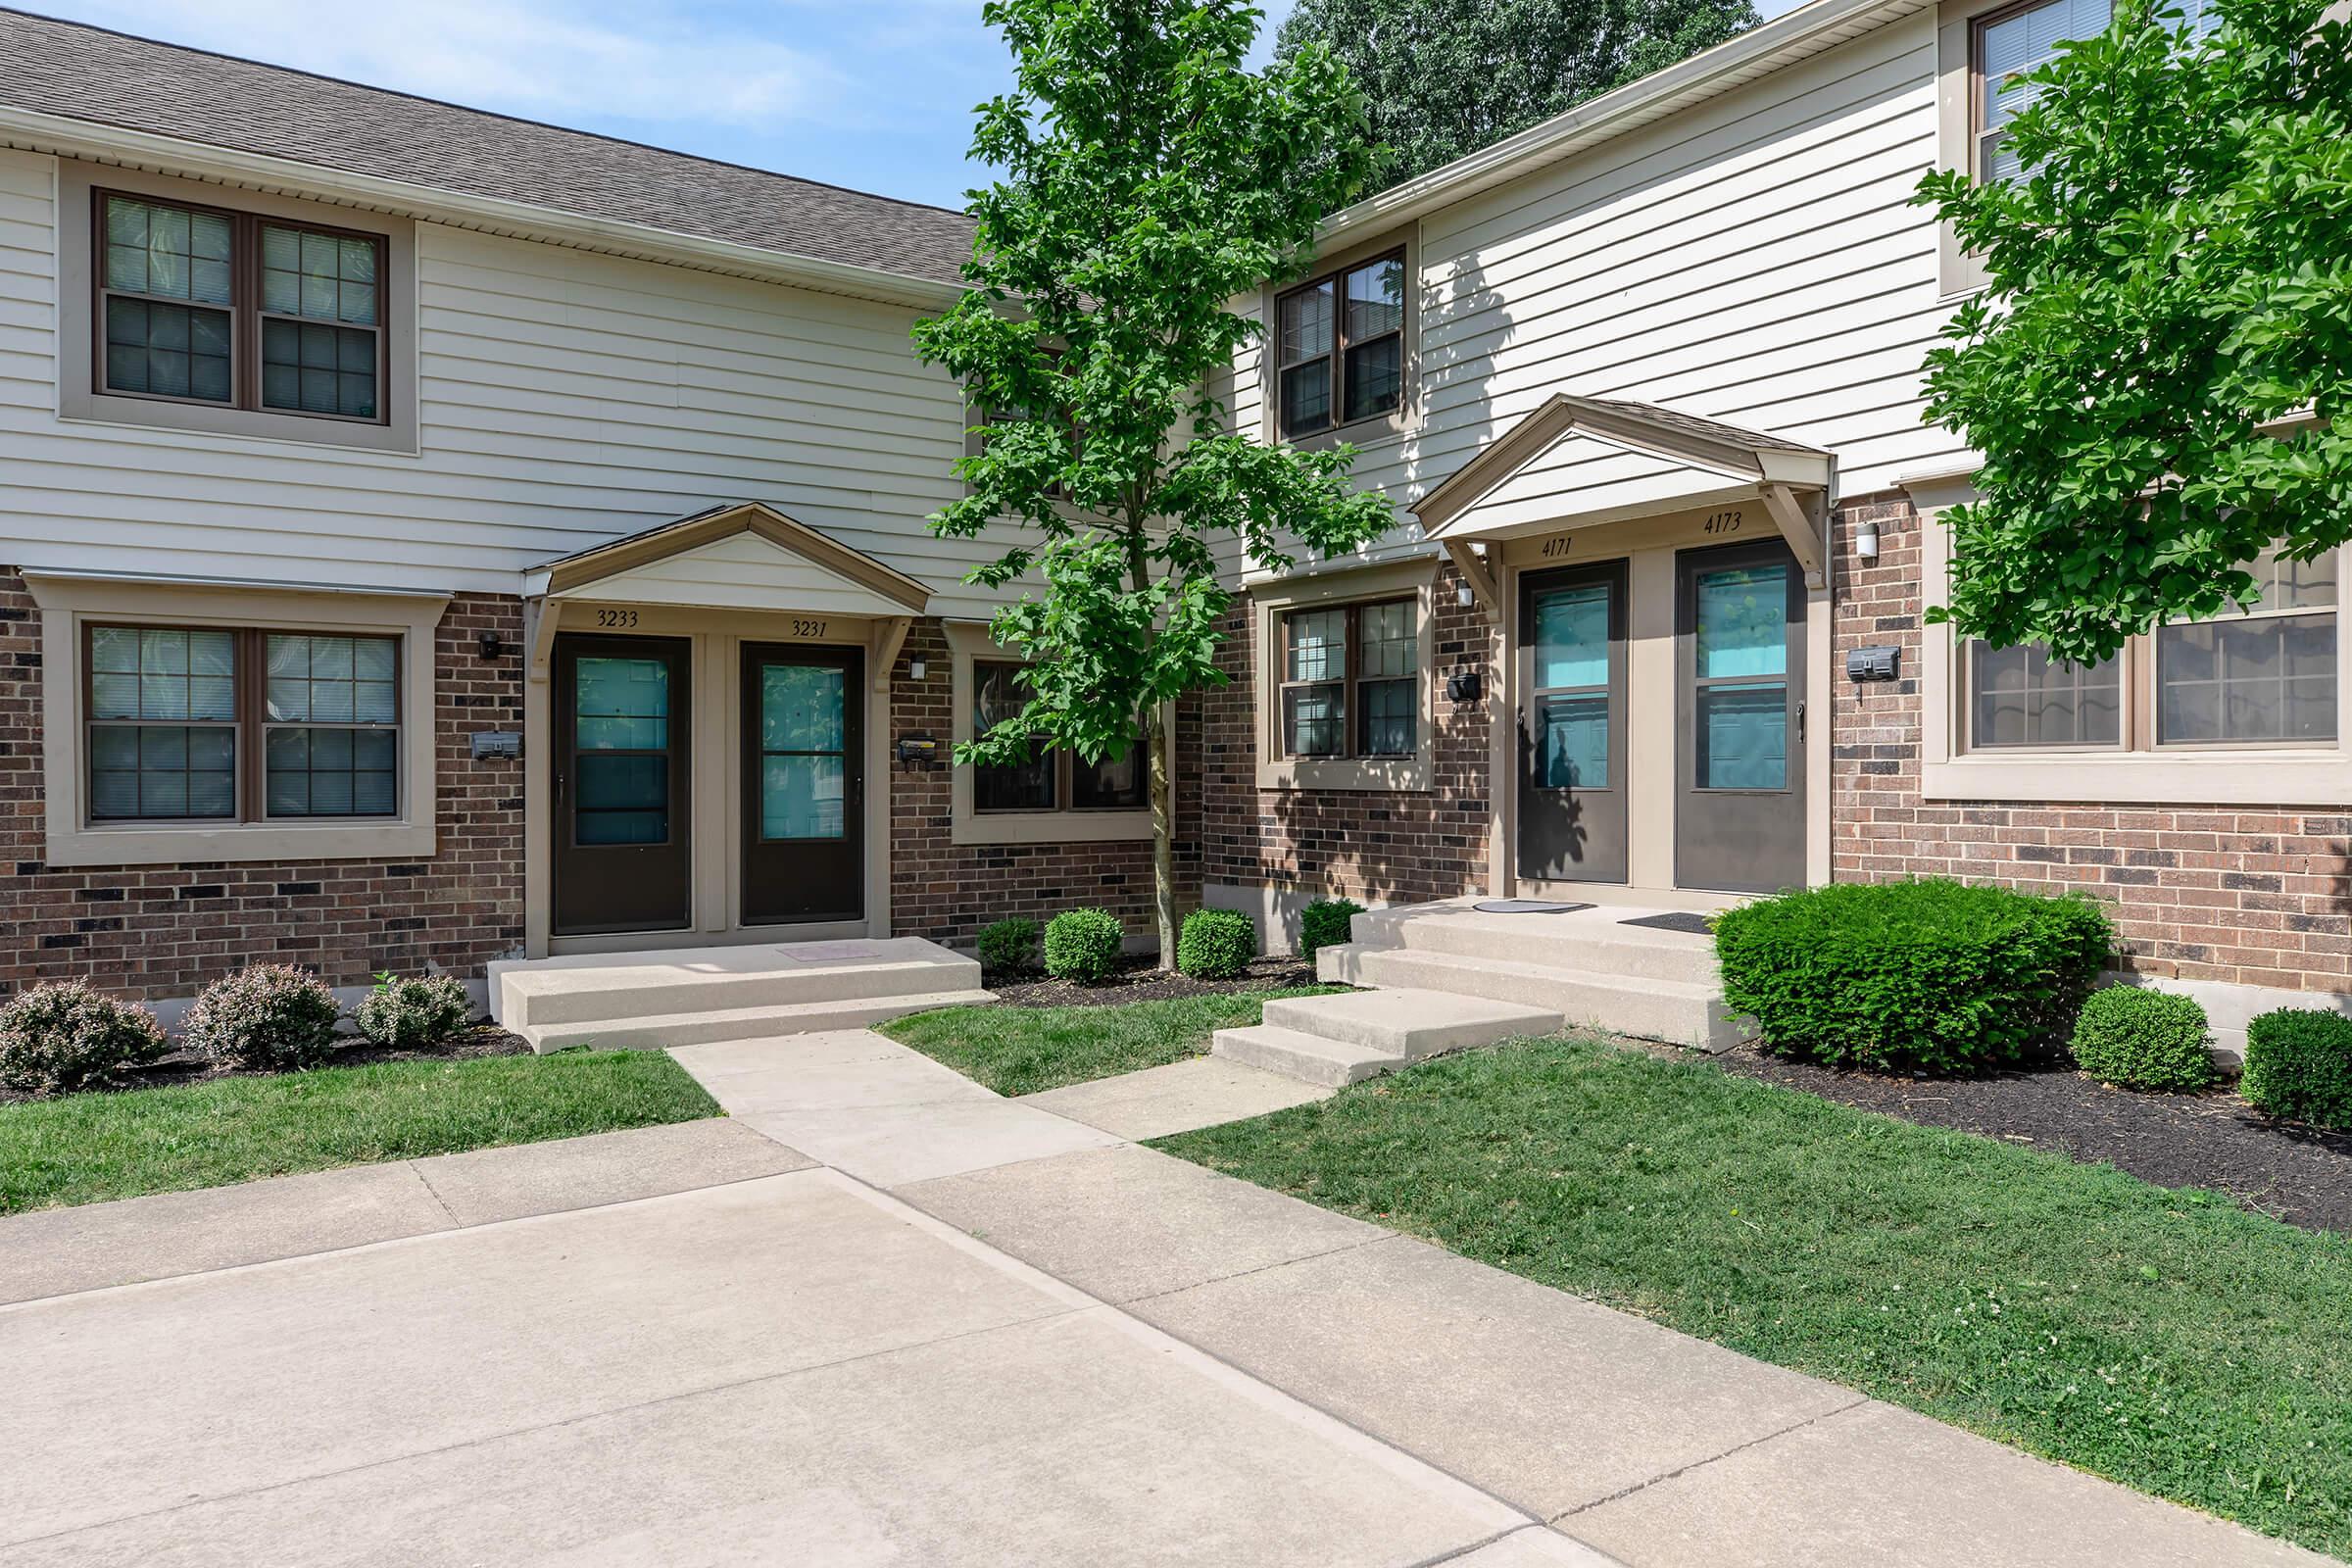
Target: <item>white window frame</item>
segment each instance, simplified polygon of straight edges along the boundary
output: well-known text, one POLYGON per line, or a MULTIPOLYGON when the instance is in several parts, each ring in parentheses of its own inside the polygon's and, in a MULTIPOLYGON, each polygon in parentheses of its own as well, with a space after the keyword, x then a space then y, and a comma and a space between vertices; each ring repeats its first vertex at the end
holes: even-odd
POLYGON ((443 594, 322 592, 248 584, 141 582, 29 569, 23 576, 41 613, 45 862, 57 866, 430 858, 437 847, 436 630, 450 598, 443 594), (91 821, 87 815, 87 723, 83 706, 83 650, 89 625, 127 623, 184 627, 388 636, 400 639, 399 813, 390 817, 216 819, 91 821))
MULTIPOLYGON (((1436 658, 1435 639, 1437 561, 1424 559, 1391 565, 1276 580, 1250 589, 1258 788, 1416 793, 1432 790, 1434 777, 1436 658), (1335 609, 1409 598, 1415 606, 1416 669, 1416 752, 1406 757, 1293 758, 1285 755, 1281 696, 1285 673, 1284 616, 1297 610, 1335 609)), ((1352 727, 1356 719, 1351 704, 1345 720, 1352 727)))

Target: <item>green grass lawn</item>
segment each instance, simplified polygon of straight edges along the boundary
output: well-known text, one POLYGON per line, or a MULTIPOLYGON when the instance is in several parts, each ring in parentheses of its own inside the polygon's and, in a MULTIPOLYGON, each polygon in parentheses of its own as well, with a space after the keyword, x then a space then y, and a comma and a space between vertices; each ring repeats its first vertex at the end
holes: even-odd
POLYGON ((704 1118, 718 1114, 714 1102, 665 1053, 649 1051, 377 1063, 280 1075, 223 1078, 204 1083, 0 1105, 0 1213, 235 1183, 257 1178, 704 1118))
POLYGON ((878 1026, 883 1033, 1006 1096, 1016 1096, 1169 1063, 1205 1053, 1215 1029, 1257 1024, 1263 1002, 1280 997, 1322 994, 1345 987, 1313 987, 1146 1001, 1106 1006, 961 1006, 909 1015, 878 1026))
POLYGON ((1967 1134, 1916 1126, 1720 1071, 1583 1041, 1550 1039, 1441 1058, 1320 1103, 1157 1141, 1157 1147, 1217 1169, 1439 1242, 1458 1252, 2325 1551, 2352 1555, 2352 1240, 2284 1226, 2209 1194, 2161 1190, 2112 1170, 1967 1134))

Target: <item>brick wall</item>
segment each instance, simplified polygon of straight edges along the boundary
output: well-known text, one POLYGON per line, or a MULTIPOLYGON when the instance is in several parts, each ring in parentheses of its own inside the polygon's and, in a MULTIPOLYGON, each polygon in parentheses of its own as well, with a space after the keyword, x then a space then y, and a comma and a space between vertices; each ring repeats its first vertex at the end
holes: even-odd
POLYGON ((0 571, 0 862, 11 872, 0 915, 0 992, 42 980, 79 976, 134 996, 181 997, 254 958, 301 963, 337 985, 365 983, 378 969, 416 971, 431 963, 467 977, 522 942, 522 807, 519 763, 472 763, 468 739, 476 728, 521 729, 521 657, 483 662, 476 643, 482 630, 495 630, 512 650, 522 634, 518 600, 464 595, 452 603, 437 635, 438 698, 431 734, 441 777, 437 854, 421 861, 295 861, 128 867, 48 868, 44 863, 39 615, 14 571, 0 571))
MULTIPOLYGON (((1015 915, 1044 919, 1074 906, 1099 906, 1121 917, 1133 939, 1153 936, 1152 844, 1146 841, 956 847, 952 841, 951 772, 945 761, 953 732, 951 657, 940 622, 926 619, 909 631, 891 694, 892 757, 901 735, 926 733, 940 741, 942 765, 927 771, 900 769, 894 760, 888 779, 892 843, 892 920, 894 932, 967 946, 981 925, 1015 915), (906 662, 915 657, 927 662, 927 679, 917 684, 906 677, 906 662)), ((1188 833, 1197 821, 1200 771, 1187 740, 1200 730, 1189 704, 1179 710, 1176 734, 1177 836, 1175 868, 1180 914, 1199 903, 1200 857, 1188 833)))
POLYGON ((1478 667, 1491 682, 1500 638, 1484 609, 1457 605, 1458 574, 1447 564, 1437 581, 1434 637, 1437 668, 1422 673, 1431 684, 1435 733, 1433 790, 1423 793, 1261 790, 1256 786, 1257 727, 1254 710, 1254 621, 1246 599, 1230 618, 1219 662, 1233 682, 1204 698, 1199 749, 1204 776, 1200 829, 1201 874, 1204 881, 1393 903, 1424 902, 1478 891, 1486 884, 1490 811, 1489 754, 1492 697, 1458 707, 1444 697, 1444 677, 1460 667, 1478 667))
POLYGON ((2133 969, 2185 979, 2326 991, 2352 991, 2352 818, 2341 812, 2205 805, 1931 803, 1920 800, 1921 520, 1905 501, 1875 498, 1851 502, 1840 514, 1834 661, 1840 671, 1847 649, 1872 643, 1902 646, 1904 679, 1892 685, 1835 682, 1833 809, 1835 875, 1844 881, 1945 874, 2048 892, 2079 888, 2098 896, 2114 912, 2133 969), (1850 522, 1876 517, 1882 539, 1880 559, 1867 564, 1851 556, 1850 522))

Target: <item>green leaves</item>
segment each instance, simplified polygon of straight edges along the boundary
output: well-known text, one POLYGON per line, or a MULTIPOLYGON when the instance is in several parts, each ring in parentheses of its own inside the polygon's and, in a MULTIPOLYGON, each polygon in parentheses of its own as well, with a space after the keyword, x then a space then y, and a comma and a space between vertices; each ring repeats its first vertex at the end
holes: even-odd
POLYGON ((1260 74, 1243 69, 1259 14, 1235 0, 994 0, 985 13, 1014 52, 1014 90, 980 107, 973 152, 1000 170, 998 182, 969 194, 978 228, 966 296, 914 330, 918 352, 968 388, 981 411, 998 411, 959 468, 968 492, 931 519, 937 533, 968 539, 1013 523, 1022 533, 971 579, 992 587, 1043 581, 994 620, 996 638, 1030 659, 1032 698, 1023 712, 959 750, 958 761, 1023 759, 1036 735, 1090 760, 1123 757, 1136 738, 1136 714, 1224 678, 1214 657, 1232 598, 1219 581, 1218 563, 1286 567, 1291 540, 1333 554, 1355 549, 1395 523, 1386 499, 1351 490, 1347 449, 1310 454, 1259 446, 1233 433, 1218 390, 1260 324, 1230 306, 1304 263, 1323 214, 1351 198, 1368 169, 1360 95, 1327 49, 1304 45, 1260 74))
POLYGON ((2160 622, 2211 614, 2253 591, 2239 565, 2276 541, 2301 560, 2352 538, 2352 440, 2334 429, 2352 379, 2352 27, 2320 20, 2325 0, 2222 0, 2223 30, 2200 43, 2142 1, 2122 6, 2108 34, 2077 43, 2032 76, 2041 95, 2005 127, 2030 175, 2016 182, 1980 184, 1951 170, 1924 177, 1916 201, 1935 208, 1990 272, 1990 287, 1960 305, 1928 364, 1929 412, 1984 455, 1976 501, 1944 514, 1955 544, 1947 619, 2000 646, 2036 641, 2066 659, 2092 662, 2160 622))

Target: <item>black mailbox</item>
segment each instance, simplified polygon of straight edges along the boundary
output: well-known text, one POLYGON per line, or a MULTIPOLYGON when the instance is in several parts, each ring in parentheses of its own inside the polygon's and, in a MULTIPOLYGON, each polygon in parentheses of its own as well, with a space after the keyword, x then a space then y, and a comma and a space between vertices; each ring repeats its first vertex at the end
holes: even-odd
POLYGON ((921 769, 927 771, 936 766, 939 760, 939 742, 930 734, 908 734, 901 737, 897 744, 897 759, 903 768, 908 770, 921 769))
POLYGON ((1458 703, 1477 702, 1483 697, 1483 678, 1479 670, 1473 668, 1460 670, 1449 675, 1446 683, 1446 696, 1451 701, 1458 703))
POLYGON ((1896 646, 1855 648, 1846 654, 1845 672, 1848 678, 1857 683, 1876 681, 1892 681, 1898 678, 1900 648, 1896 646))

